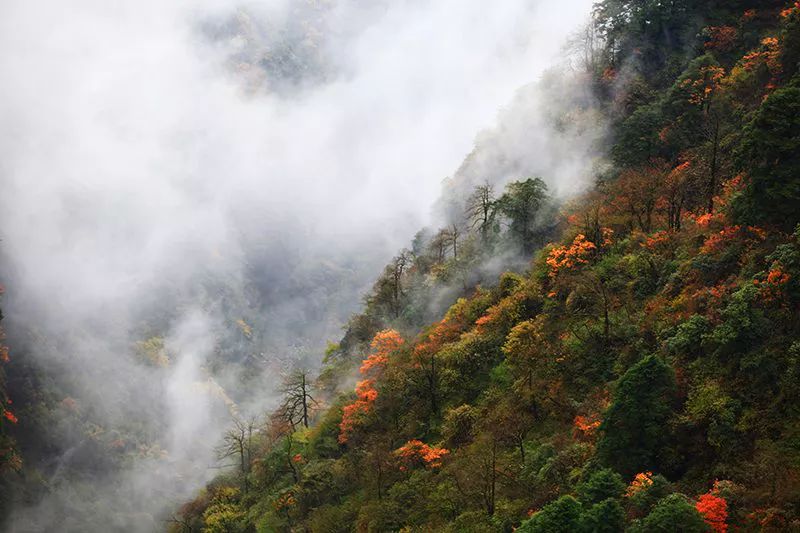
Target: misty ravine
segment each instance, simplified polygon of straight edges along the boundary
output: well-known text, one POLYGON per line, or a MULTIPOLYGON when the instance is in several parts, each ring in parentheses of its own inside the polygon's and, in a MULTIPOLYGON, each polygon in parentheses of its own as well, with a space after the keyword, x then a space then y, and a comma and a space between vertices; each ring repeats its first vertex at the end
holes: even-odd
MULTIPOLYGON (((5 371, 19 422, 14 431, 25 469, 3 494, 3 527, 10 531, 150 531, 164 529, 174 510, 221 471, 218 450, 233 419, 261 418, 279 404, 283 377, 298 367, 317 374, 327 342, 336 340, 386 262, 420 229, 447 217, 441 181, 457 170, 475 142, 487 145, 487 162, 466 160, 453 183, 465 190, 477 179, 501 184, 528 171, 547 175, 566 192, 579 189, 567 167, 586 164, 591 138, 579 150, 553 135, 535 90, 517 92, 555 64, 568 35, 585 21, 590 1, 569 1, 555 10, 541 3, 513 0, 487 12, 480 2, 275 2, 223 2, 47 3, 6 5, 0 26, 2 95, 0 227, 4 324, 13 361, 5 371), (502 157, 490 145, 527 144, 502 157), (481 168, 503 157, 505 166, 489 177, 481 168)), ((429 315, 447 306, 462 288, 443 288, 429 315)), ((492 276, 511 260, 506 257, 476 276, 492 276)))

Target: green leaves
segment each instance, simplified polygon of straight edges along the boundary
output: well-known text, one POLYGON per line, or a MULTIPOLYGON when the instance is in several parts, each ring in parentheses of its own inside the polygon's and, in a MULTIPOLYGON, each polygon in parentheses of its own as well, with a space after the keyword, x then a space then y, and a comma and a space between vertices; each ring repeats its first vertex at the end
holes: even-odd
POLYGON ((768 222, 791 232, 800 220, 800 88, 790 87, 777 90, 766 99, 745 131, 745 137, 739 153, 739 166, 749 174, 750 180, 745 190, 732 206, 737 219, 749 224, 768 222))
POLYGON ((660 470, 664 449, 669 444, 669 432, 667 423, 673 412, 672 406, 676 390, 673 371, 662 359, 652 355, 643 359, 627 371, 620 380, 615 391, 612 404, 606 413, 600 428, 603 436, 598 444, 598 456, 606 463, 625 475, 630 476, 638 472, 649 470, 660 470))

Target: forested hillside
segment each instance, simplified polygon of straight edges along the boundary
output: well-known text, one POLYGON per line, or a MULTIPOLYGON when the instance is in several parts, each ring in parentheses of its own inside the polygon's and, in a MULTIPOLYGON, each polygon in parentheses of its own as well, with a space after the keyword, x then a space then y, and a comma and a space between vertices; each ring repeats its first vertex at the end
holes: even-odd
POLYGON ((330 346, 319 377, 300 369, 286 379, 283 401, 267 422, 239 420, 219 452, 232 467, 173 515, 174 531, 478 531, 800 531, 800 110, 800 3, 780 1, 604 1, 596 4, 593 27, 582 41, 582 67, 590 78, 594 105, 570 109, 559 119, 579 121, 598 110, 609 124, 610 146, 595 175, 574 177, 594 186, 565 203, 547 189, 548 177, 518 176, 502 189, 494 177, 470 170, 465 193, 449 196, 446 226, 422 233, 388 265, 339 343, 330 346), (521 264, 525 267, 488 280, 485 273, 521 264))

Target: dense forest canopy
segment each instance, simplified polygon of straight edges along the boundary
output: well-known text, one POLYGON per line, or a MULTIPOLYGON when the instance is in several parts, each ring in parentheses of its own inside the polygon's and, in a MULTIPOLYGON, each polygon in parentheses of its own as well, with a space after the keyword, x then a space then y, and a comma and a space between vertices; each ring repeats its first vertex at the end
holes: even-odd
MULTIPOLYGON (((594 3, 591 23, 562 51, 569 64, 522 89, 445 185, 436 206, 436 223, 420 232, 384 266, 337 342, 331 342, 317 366, 301 360, 284 374, 274 402, 259 412, 235 413, 216 451, 223 470, 190 499, 171 510, 164 522, 170 531, 451 532, 703 532, 800 530, 800 87, 800 1, 602 0, 594 3), (547 123, 549 156, 528 144, 547 123), (574 172, 579 193, 548 173, 574 172), (541 163, 553 154, 576 159, 565 166, 541 163)), ((0 451, 3 489, 18 490, 26 467, 14 443, 17 412, 3 388, 0 451)), ((155 366, 170 357, 161 340, 152 337, 139 345, 141 355, 155 366)), ((255 334, 246 321, 239 325, 243 343, 255 334)))

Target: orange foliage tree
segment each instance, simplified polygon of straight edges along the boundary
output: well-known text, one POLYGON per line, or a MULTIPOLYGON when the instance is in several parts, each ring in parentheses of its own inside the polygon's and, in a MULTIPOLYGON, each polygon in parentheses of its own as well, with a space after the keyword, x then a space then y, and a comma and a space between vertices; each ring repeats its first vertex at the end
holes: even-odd
POLYGON ((419 440, 411 440, 395 451, 395 456, 403 463, 400 467, 402 471, 415 463, 422 463, 427 468, 437 468, 441 466, 443 457, 449 454, 449 450, 443 448, 430 446, 419 440))
POLYGON ((653 485, 653 473, 648 471, 649 472, 642 472, 637 474, 629 485, 626 490, 626 496, 631 497, 648 488, 653 485))
POLYGON ((775 262, 767 273, 762 279, 756 278, 753 282, 759 289, 760 295, 765 303, 772 303, 785 304, 785 293, 786 287, 791 279, 791 275, 785 271, 783 266, 779 262, 775 262))
POLYGON ((706 49, 718 50, 724 52, 730 51, 735 45, 738 38, 738 31, 735 27, 729 26, 711 26, 705 29, 708 39, 704 45, 706 49))
POLYGON ((431 417, 438 414, 439 408, 438 396, 439 382, 439 370, 437 364, 437 355, 444 345, 458 339, 461 333, 461 324, 452 317, 448 316, 433 326, 422 338, 414 348, 413 357, 414 366, 421 372, 428 395, 430 412, 431 417))
POLYGON ((570 245, 553 248, 550 252, 546 261, 547 265, 551 268, 549 274, 551 278, 556 278, 561 271, 573 269, 582 265, 588 264, 591 258, 597 250, 597 246, 582 234, 578 234, 570 245))
POLYGON ((375 385, 377 378, 388 362, 390 353, 402 347, 404 340, 396 330, 388 329, 376 333, 370 345, 373 352, 364 359, 359 371, 368 378, 358 382, 355 388, 356 400, 352 403, 343 407, 343 415, 339 426, 340 432, 338 438, 339 442, 343 444, 347 442, 351 433, 362 417, 370 412, 378 395, 375 385))

